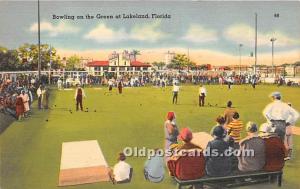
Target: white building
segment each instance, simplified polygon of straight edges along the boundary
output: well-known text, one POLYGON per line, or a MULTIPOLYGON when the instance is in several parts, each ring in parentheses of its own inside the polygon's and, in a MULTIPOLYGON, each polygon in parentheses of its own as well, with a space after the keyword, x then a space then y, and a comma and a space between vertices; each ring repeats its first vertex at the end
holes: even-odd
POLYGON ((170 64, 172 60, 175 56, 175 52, 170 52, 169 50, 166 54, 165 52, 165 63, 166 65, 170 64))
POLYGON ((96 75, 103 75, 104 72, 110 72, 115 73, 118 75, 121 73, 132 72, 130 73, 139 72, 147 72, 151 71, 151 65, 135 60, 135 56, 127 51, 123 51, 122 53, 118 53, 114 51, 114 52, 109 55, 108 60, 100 61, 92 61, 87 63, 88 70, 91 74, 96 75))

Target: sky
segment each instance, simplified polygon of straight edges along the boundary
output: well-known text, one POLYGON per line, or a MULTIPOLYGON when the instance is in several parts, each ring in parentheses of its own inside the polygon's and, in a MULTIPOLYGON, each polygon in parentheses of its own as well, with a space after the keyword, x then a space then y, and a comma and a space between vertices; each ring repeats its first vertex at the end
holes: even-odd
MULTIPOLYGON (((120 52, 125 49, 130 50, 135 49, 140 50, 141 54, 138 59, 145 62, 163 61, 166 51, 189 54, 190 59, 198 64, 209 64, 220 65, 239 64, 239 44, 242 44, 241 51, 242 64, 253 64, 254 60, 249 54, 254 51, 255 23, 255 12, 258 16, 258 64, 271 65, 271 37, 277 38, 274 44, 274 64, 292 63, 300 60, 300 2, 284 1, 265 2, 207 1, 164 2, 122 1, 41 1, 40 5, 41 17, 41 43, 47 43, 58 49, 58 53, 64 58, 75 54, 87 58, 95 60, 105 60, 112 51, 120 52), (149 18, 117 19, 115 16, 121 14, 137 14, 148 15, 157 14, 170 15, 170 18, 149 18), (98 14, 105 16, 113 16, 113 19, 85 19, 87 14, 94 16, 98 14), (74 16, 74 19, 53 19, 53 15, 60 16, 74 16), (77 16, 84 16, 84 19, 77 19, 77 16), (280 17, 273 17, 277 12, 280 17)), ((37 43, 37 1, 0 1, 0 45, 9 48, 16 48, 24 43, 37 43)))

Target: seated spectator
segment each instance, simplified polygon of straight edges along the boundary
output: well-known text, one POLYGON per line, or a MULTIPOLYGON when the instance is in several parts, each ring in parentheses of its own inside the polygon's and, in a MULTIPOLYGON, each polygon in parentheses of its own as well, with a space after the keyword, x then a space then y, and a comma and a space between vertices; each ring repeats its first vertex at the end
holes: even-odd
POLYGON ((238 144, 241 139, 241 133, 243 126, 242 120, 241 122, 239 119, 239 113, 236 112, 233 114, 232 121, 224 127, 226 128, 228 134, 233 138, 235 145, 235 146, 239 146, 239 144, 238 144))
POLYGON ((258 135, 258 128, 256 124, 252 122, 248 122, 246 128, 247 133, 247 137, 240 141, 240 149, 241 153, 239 157, 238 158, 239 162, 238 166, 239 170, 244 172, 251 171, 255 171, 262 170, 265 164, 265 145, 264 140, 260 137, 258 135), (246 151, 249 151, 253 151, 253 155, 249 155, 246 151))
POLYGON ((216 119, 217 125, 212 128, 210 132, 211 136, 213 136, 214 138, 214 136, 213 132, 215 128, 221 126, 223 129, 224 127, 224 140, 229 143, 229 144, 232 148, 234 145, 234 141, 232 137, 228 135, 227 131, 225 129, 225 119, 224 117, 220 115, 220 117, 219 115, 216 119))
POLYGON ((122 183, 126 183, 131 181, 132 174, 132 170, 131 166, 127 163, 125 162, 126 158, 126 157, 124 153, 119 153, 119 157, 118 158, 119 162, 115 165, 113 169, 113 173, 112 174, 110 173, 111 178, 113 182, 122 183))
POLYGON ((205 175, 205 159, 202 151, 201 148, 191 143, 192 138, 193 138, 191 130, 187 128, 183 128, 180 133, 178 139, 183 141, 183 144, 177 146, 175 152, 176 150, 176 154, 170 158, 170 159, 167 163, 170 173, 171 176, 175 176, 177 178, 181 180, 187 180, 198 179, 205 175))
POLYGON ((281 171, 284 166, 284 162, 285 154, 286 150, 284 145, 279 137, 276 133, 272 132, 272 127, 267 123, 263 124, 260 128, 260 135, 263 139, 265 143, 265 158, 266 162, 263 169, 266 171, 281 171))
POLYGON ((156 150, 155 153, 156 154, 146 161, 144 169, 144 173, 146 180, 148 180, 151 182, 159 183, 159 182, 163 181, 164 177, 164 160, 163 156, 158 153, 158 150, 156 150))
POLYGON ((219 127, 217 126, 222 126, 224 129, 225 125, 224 127, 225 122, 225 118, 223 116, 219 115, 216 119, 215 122, 216 120, 216 125, 214 126, 213 127, 210 132, 211 135, 214 136, 213 134, 214 128, 219 127))
POLYGON ((206 171, 207 175, 212 176, 225 176, 231 173, 232 169, 232 159, 230 156, 226 156, 225 151, 230 151, 230 147, 228 142, 224 141, 225 136, 225 131, 223 127, 222 126, 218 126, 214 128, 213 133, 215 139, 209 142, 206 148, 206 154, 207 156, 205 157, 206 161, 206 171), (214 152, 218 153, 215 156, 214 152))

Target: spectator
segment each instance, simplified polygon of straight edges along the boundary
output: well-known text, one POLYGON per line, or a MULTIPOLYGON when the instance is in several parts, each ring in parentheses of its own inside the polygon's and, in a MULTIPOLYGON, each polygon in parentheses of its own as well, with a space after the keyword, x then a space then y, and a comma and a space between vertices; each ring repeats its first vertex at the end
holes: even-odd
POLYGON ((131 181, 132 174, 132 170, 131 166, 127 163, 125 162, 126 158, 125 154, 123 153, 119 153, 119 157, 118 158, 119 162, 114 166, 113 171, 113 175, 111 175, 112 180, 118 183, 129 182, 131 181))
POLYGON ((283 142, 285 137, 286 131, 286 127, 296 122, 299 117, 299 113, 294 109, 288 105, 288 104, 281 101, 281 95, 279 92, 275 92, 271 94, 271 95, 273 102, 267 105, 263 111, 263 114, 270 123, 275 127, 275 131, 282 140, 283 142))
POLYGON ((232 101, 228 101, 227 103, 227 107, 224 112, 225 121, 225 125, 229 124, 232 120, 232 118, 235 112, 238 112, 233 108, 232 107, 232 101))
POLYGON ((25 112, 24 108, 24 104, 23 102, 22 95, 21 97, 19 93, 16 99, 16 116, 19 121, 23 118, 21 117, 24 117, 24 110, 25 112))
POLYGON ((29 103, 29 98, 28 94, 26 94, 24 90, 22 90, 21 95, 20 95, 23 101, 24 105, 24 116, 27 117, 30 110, 29 103))
POLYGON ((266 171, 280 171, 284 167, 285 153, 286 152, 285 147, 281 140, 276 133, 272 132, 272 127, 271 127, 268 123, 264 124, 260 127, 260 135, 263 139, 265 143, 265 156, 266 162, 263 169, 266 171))
POLYGON ((246 128, 246 129, 248 136, 242 140, 240 142, 240 147, 241 153, 239 157, 238 158, 239 162, 238 166, 239 170, 244 172, 251 171, 258 171, 262 169, 264 167, 265 163, 265 145, 264 140, 260 137, 258 135, 258 128, 256 124, 252 122, 248 122, 246 128), (250 155, 245 152, 249 151, 253 151, 253 154, 250 155))
POLYGON ((226 128, 228 133, 233 139, 236 145, 234 146, 239 146, 239 144, 238 144, 241 139, 241 130, 242 132, 243 125, 242 121, 239 120, 239 113, 235 112, 234 113, 232 119, 232 121, 227 125, 224 127, 226 128))
POLYGON ((155 155, 151 157, 146 161, 144 169, 144 173, 146 180, 148 180, 151 182, 159 183, 159 182, 163 181, 164 177, 164 161, 163 156, 162 156, 159 154, 157 148, 155 151, 155 155))
POLYGON ((206 154, 209 154, 205 157, 206 161, 206 171, 207 175, 212 176, 225 176, 231 173, 232 169, 232 160, 230 156, 226 156, 226 151, 229 152, 230 150, 229 143, 225 141, 224 142, 225 134, 224 136, 225 131, 223 127, 221 126, 216 126, 213 131, 213 135, 215 136, 214 140, 210 141, 207 146, 206 149, 206 154), (216 157, 212 152, 217 152, 216 157))
POLYGON ((175 155, 171 157, 169 161, 167 163, 170 173, 171 176, 174 176, 182 180, 187 180, 198 179, 205 175, 205 159, 203 154, 201 148, 191 143, 191 141, 193 137, 191 130, 187 128, 183 128, 180 133, 178 137, 179 140, 182 140, 183 144, 177 145, 176 149, 175 150, 175 155))
POLYGON ((179 133, 178 128, 176 122, 176 117, 174 112, 168 112, 167 115, 166 120, 164 124, 165 140, 165 150, 169 150, 171 147, 173 145, 178 143, 177 141, 177 137, 179 133))

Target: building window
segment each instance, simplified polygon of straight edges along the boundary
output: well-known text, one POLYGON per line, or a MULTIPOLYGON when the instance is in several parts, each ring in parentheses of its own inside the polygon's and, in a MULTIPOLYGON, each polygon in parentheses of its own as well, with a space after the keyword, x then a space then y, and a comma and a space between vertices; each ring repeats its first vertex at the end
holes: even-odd
POLYGON ((125 67, 126 65, 126 60, 124 63, 125 67))

